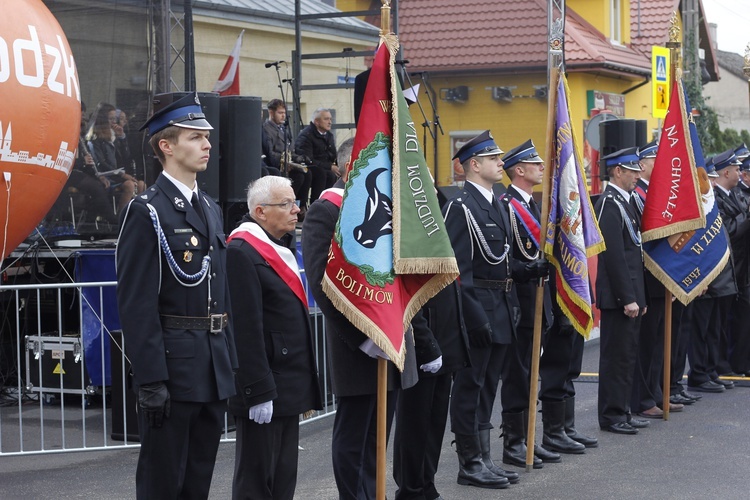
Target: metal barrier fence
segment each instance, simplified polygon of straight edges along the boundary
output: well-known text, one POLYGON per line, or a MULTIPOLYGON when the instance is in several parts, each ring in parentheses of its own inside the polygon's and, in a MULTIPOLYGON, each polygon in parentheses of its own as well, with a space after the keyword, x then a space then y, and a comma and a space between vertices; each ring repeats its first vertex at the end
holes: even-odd
MULTIPOLYGON (((0 286, 0 296, 6 309, 0 339, 8 339, 0 346, 0 397, 0 456, 6 456, 125 448, 138 446, 135 396, 126 386, 128 361, 124 353, 123 336, 111 325, 116 322, 112 311, 116 281, 0 286)), ((310 307, 310 317, 314 336, 313 343, 325 408, 311 418, 301 421, 301 425, 333 414, 337 405, 331 391, 325 344, 325 320, 317 307, 310 307)), ((227 415, 222 441, 234 441, 232 417, 227 415)))

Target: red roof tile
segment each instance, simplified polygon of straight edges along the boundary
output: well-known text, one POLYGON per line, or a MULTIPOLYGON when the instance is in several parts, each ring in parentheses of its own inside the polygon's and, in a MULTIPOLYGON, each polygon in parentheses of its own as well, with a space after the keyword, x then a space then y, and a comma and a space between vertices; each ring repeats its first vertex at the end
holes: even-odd
MULTIPOLYGON (((402 0, 399 4, 399 33, 404 49, 404 56, 411 61, 411 69, 447 72, 470 70, 499 71, 520 70, 545 70, 547 63, 547 24, 546 3, 542 0, 467 0, 463 2, 452 0, 402 0)), ((566 63, 571 70, 577 67, 596 67, 604 70, 625 71, 641 74, 650 72, 650 61, 632 48, 613 45, 598 31, 569 8, 566 27, 566 63)))
MULTIPOLYGON (((645 0, 641 1, 631 1, 631 45, 638 50, 650 57, 652 45, 663 46, 668 40, 668 31, 672 14, 676 11, 680 12, 681 0, 645 0)), ((707 69, 713 81, 718 81, 718 57, 710 40, 710 33, 703 6, 702 0, 699 0, 699 8, 701 20, 699 26, 700 48, 704 49, 707 69)))

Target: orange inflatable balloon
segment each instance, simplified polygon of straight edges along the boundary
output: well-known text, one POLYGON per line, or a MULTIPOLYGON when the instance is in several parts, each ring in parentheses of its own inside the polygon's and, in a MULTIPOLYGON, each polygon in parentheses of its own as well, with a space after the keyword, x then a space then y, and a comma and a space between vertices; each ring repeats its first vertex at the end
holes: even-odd
POLYGON ((24 240, 54 204, 72 168, 79 135, 81 113, 79 80, 70 47, 60 25, 41 0, 2 0, 3 12, 0 18, 0 120, 0 247, 3 259, 24 240))

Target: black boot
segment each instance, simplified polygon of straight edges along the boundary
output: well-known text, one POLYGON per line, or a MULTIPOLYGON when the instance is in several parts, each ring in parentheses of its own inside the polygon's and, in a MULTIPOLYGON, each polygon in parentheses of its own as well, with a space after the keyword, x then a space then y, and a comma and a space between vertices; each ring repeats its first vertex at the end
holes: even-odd
POLYGON ((479 439, 483 463, 493 474, 506 478, 512 484, 519 483, 519 475, 515 472, 505 470, 495 464, 494 463, 491 457, 490 448, 491 430, 489 429, 479 430, 479 439))
POLYGON ((585 446, 572 439, 565 433, 564 424, 566 405, 564 401, 549 402, 542 401, 543 437, 542 444, 547 449, 561 453, 576 454, 581 454, 585 452, 585 446))
POLYGON ((552 451, 550 451, 539 445, 535 445, 534 450, 535 458, 539 459, 545 463, 560 463, 562 460, 560 454, 552 451))
POLYGON ((482 461, 478 435, 467 435, 455 434, 456 449, 459 460, 459 469, 457 481, 458 485, 468 485, 492 489, 503 489, 508 487, 509 483, 508 479, 494 474, 486 467, 482 461))
MULTIPOLYGON (((503 463, 522 467, 526 467, 526 456, 527 450, 525 441, 526 437, 526 422, 522 411, 517 413, 502 413, 503 429, 503 463)), ((533 468, 538 469, 543 467, 542 461, 534 455, 533 468)))
POLYGON ((586 436, 578 432, 575 427, 575 397, 571 397, 564 400, 565 402, 565 421, 564 426, 566 434, 572 439, 582 444, 588 448, 594 448, 598 446, 598 440, 595 438, 586 436))

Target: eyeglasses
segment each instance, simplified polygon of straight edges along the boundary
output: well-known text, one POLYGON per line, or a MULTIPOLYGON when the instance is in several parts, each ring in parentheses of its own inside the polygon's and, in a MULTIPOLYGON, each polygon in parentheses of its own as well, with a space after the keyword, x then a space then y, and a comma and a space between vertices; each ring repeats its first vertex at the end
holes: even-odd
POLYGON ((281 208, 283 210, 291 210, 294 205, 296 204, 294 200, 286 200, 286 201, 279 203, 261 203, 260 206, 267 207, 265 206, 277 207, 281 208))

